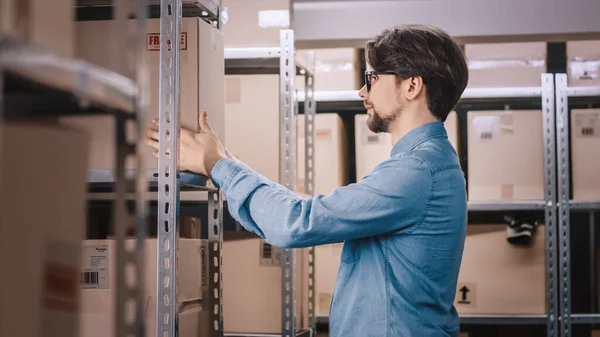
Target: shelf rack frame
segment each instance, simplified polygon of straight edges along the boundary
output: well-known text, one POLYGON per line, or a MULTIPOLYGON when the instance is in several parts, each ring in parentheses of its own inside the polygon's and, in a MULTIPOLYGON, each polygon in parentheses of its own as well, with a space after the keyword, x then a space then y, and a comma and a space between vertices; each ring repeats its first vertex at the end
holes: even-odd
MULTIPOLYGON (((544 173, 544 200, 501 202, 489 202, 469 201, 468 206, 469 212, 526 211, 543 211, 546 225, 545 235, 546 273, 546 313, 539 315, 461 315, 461 324, 543 324, 547 326, 547 337, 558 337, 558 303, 556 287, 558 278, 556 253, 557 239, 556 165, 555 105, 555 87, 553 74, 545 73, 541 75, 541 87, 485 88, 467 88, 461 97, 459 104, 479 103, 492 101, 501 102, 509 100, 528 101, 540 99, 543 115, 544 173)), ((338 108, 348 107, 352 111, 364 110, 361 99, 358 94, 358 90, 348 90, 346 91, 323 91, 314 93, 315 99, 323 111, 334 111, 338 108)), ((300 92, 297 99, 301 102, 305 100, 306 93, 300 92)), ((318 323, 328 323, 327 317, 317 317, 318 323)))
MULTIPOLYGON (((308 94, 308 99, 304 101, 304 107, 308 113, 306 117, 305 128, 305 149, 306 153, 305 172, 305 192, 309 195, 313 195, 314 187, 314 117, 316 110, 316 102, 314 98, 314 79, 315 57, 314 52, 307 53, 306 56, 297 52, 295 45, 294 31, 290 29, 280 30, 280 47, 225 48, 225 74, 279 74, 280 82, 280 117, 279 175, 281 184, 292 191, 296 191, 296 124, 295 120, 298 113, 298 100, 295 88, 295 76, 302 74, 305 78, 305 89, 308 94)), ((281 337, 315 336, 316 330, 314 284, 314 274, 315 268, 314 247, 308 248, 309 271, 309 331, 298 331, 296 319, 295 304, 296 300, 295 295, 295 253, 293 249, 282 248, 282 294, 281 337)), ((243 334, 243 336, 255 336, 255 334, 243 334)), ((239 336, 229 333, 225 336, 239 336)))
MULTIPOLYGON (((561 323, 561 337, 571 337, 571 324, 600 324, 600 314, 572 314, 571 309, 571 252, 570 217, 572 212, 587 212, 589 216, 589 225, 593 234, 595 227, 595 212, 600 211, 600 200, 594 201, 578 201, 570 199, 571 190, 570 181, 571 173, 569 164, 570 156, 570 134, 569 121, 570 117, 569 102, 570 97, 573 101, 580 99, 591 99, 597 102, 600 101, 600 87, 568 87, 568 74, 556 74, 556 103, 557 107, 556 116, 557 123, 556 128, 558 143, 558 178, 559 184, 558 188, 559 221, 560 291, 561 323)), ((594 275, 595 266, 590 264, 590 269, 594 275)), ((594 242, 593 235, 591 235, 591 242, 594 242)), ((592 254, 592 263, 595 261, 592 254)), ((594 290, 595 284, 591 284, 594 290)))

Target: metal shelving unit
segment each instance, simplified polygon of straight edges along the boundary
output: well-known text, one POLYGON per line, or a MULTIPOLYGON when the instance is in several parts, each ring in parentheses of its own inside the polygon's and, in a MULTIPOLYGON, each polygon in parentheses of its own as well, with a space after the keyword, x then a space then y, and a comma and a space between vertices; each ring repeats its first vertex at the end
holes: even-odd
MULTIPOLYGON (((313 195, 314 187, 314 171, 313 164, 314 142, 314 115, 316 111, 316 103, 314 97, 314 71, 315 63, 314 52, 306 56, 296 51, 294 44, 294 30, 280 30, 280 47, 234 48, 225 48, 225 71, 226 75, 243 74, 278 74, 280 78, 280 159, 279 170, 280 183, 292 191, 296 191, 296 143, 295 120, 298 113, 298 100, 295 89, 295 76, 300 75, 305 77, 305 86, 308 98, 304 102, 304 109, 306 113, 305 132, 305 147, 306 155, 305 170, 306 174, 305 185, 306 194, 313 195)), ((306 331, 298 331, 296 322, 295 301, 301 299, 296 299, 294 294, 295 256, 293 249, 282 249, 282 314, 281 336, 287 337, 312 336, 316 331, 314 286, 314 248, 310 246, 309 251, 309 321, 310 329, 306 331)), ((228 333, 224 336, 273 336, 268 334, 232 334, 228 333)))
MULTIPOLYGON (((556 156, 555 143, 554 74, 542 74, 540 87, 490 88, 468 88, 464 91, 459 104, 523 102, 540 104, 543 110, 544 164, 544 200, 484 202, 470 201, 468 205, 469 212, 529 211, 543 211, 545 219, 546 263, 546 314, 538 315, 461 315, 461 324, 514 324, 547 325, 547 337, 558 337, 558 313, 556 284, 557 280, 557 269, 555 248, 557 243, 556 232, 556 219, 557 205, 556 201, 555 160, 556 156)), ((356 89, 348 91, 333 91, 315 92, 314 96, 318 104, 318 111, 328 112, 333 111, 363 111, 364 107, 356 89)), ((328 323, 328 317, 318 317, 318 323, 328 323)), ((301 92, 298 96, 299 102, 304 100, 305 94, 301 92)))
MULTIPOLYGON (((591 244, 595 243, 594 237, 595 225, 595 213, 600 211, 600 200, 594 201, 579 201, 571 200, 570 171, 570 133, 569 124, 570 114, 569 103, 588 102, 600 103, 600 87, 569 87, 567 74, 556 74, 556 103, 557 107, 556 116, 557 123, 556 128, 558 143, 558 168, 559 194, 558 198, 559 212, 559 233, 560 277, 561 337, 571 337, 571 324, 600 324, 600 314, 571 314, 571 252, 570 217, 572 212, 586 212, 589 216, 589 224, 591 232, 591 244)), ((592 273, 592 281, 595 280, 595 259, 592 254, 590 269, 592 273)), ((591 284, 594 290, 595 284, 591 284)))

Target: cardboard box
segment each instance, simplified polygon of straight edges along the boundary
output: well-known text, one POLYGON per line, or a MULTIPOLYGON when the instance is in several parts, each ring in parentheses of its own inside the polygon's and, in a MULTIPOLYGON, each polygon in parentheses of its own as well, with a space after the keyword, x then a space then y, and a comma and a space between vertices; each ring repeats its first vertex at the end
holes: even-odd
POLYGON ((571 86, 596 86, 600 85, 600 40, 594 40, 590 41, 569 41, 566 43, 567 53, 567 63, 568 85, 571 86))
POLYGON ((361 71, 361 62, 358 50, 350 48, 327 48, 325 49, 315 49, 315 82, 314 86, 316 91, 329 91, 352 90, 360 90, 362 79, 364 75, 361 71))
MULTIPOLYGON (((270 245, 253 234, 246 232, 224 232, 223 255, 223 263, 222 267, 224 296, 223 301, 224 330, 228 333, 281 333, 282 272, 281 265, 281 249, 270 245)), ((304 304, 303 296, 308 296, 308 279, 304 274, 308 272, 307 267, 307 249, 295 249, 296 267, 294 278, 296 321, 298 331, 308 327, 308 309, 304 304)))
POLYGON ((2 126, 0 145, 0 225, 0 263, 2 267, 0 283, 0 336, 39 337, 78 337, 80 300, 79 284, 80 276, 80 243, 84 236, 86 214, 87 137, 83 134, 69 129, 48 125, 18 124, 7 123, 2 126))
POLYGON ((543 163, 543 143, 542 110, 505 110, 503 111, 468 111, 468 190, 469 200, 485 201, 498 200, 544 200, 543 163))
POLYGON ((325 316, 325 317, 329 316, 332 297, 340 262, 343 243, 335 243, 337 244, 324 245, 315 247, 315 273, 315 289, 316 297, 315 301, 316 305, 315 313, 317 317, 325 316))
POLYGON ((600 200, 600 179, 598 179, 598 173, 600 170, 600 161, 598 158, 598 149, 600 149, 600 109, 573 109, 570 116, 571 120, 571 155, 573 191, 573 200, 579 200, 596 201, 600 200))
POLYGON ((538 226, 532 241, 532 245, 527 247, 512 245, 506 240, 506 225, 469 225, 458 280, 454 304, 459 314, 542 314, 546 313, 545 262, 545 229, 543 225, 538 226))
POLYGON ((227 23, 223 26, 223 30, 225 37, 225 47, 280 47, 280 31, 283 29, 290 29, 291 13, 291 0, 223 0, 222 5, 227 14, 227 23))
POLYGON ((469 78, 468 87, 472 88, 495 87, 540 87, 542 82, 542 74, 547 70, 546 53, 546 42, 520 42, 516 43, 501 43, 465 44, 465 52, 468 63, 469 71, 469 78))
MULTIPOLYGON (((372 171, 377 165, 389 158, 393 147, 391 134, 385 133, 381 133, 377 134, 369 130, 367 124, 368 114, 357 114, 355 117, 355 130, 356 134, 355 138, 356 144, 356 177, 358 182, 372 171)), ((458 117, 455 111, 451 111, 444 123, 450 143, 454 146, 455 150, 459 153, 458 128, 458 117)))
MULTIPOLYGON (((314 118, 314 124, 315 132, 313 161, 314 173, 314 194, 328 194, 338 187, 347 185, 348 181, 347 156, 348 152, 346 132, 341 117, 335 113, 329 113, 325 114, 317 114, 314 118)), ((304 187, 306 177, 305 166, 306 157, 305 148, 305 115, 297 115, 297 132, 298 136, 297 157, 297 179, 296 188, 299 192, 306 193, 304 187)))
MULTIPOLYGON (((191 130, 198 131, 198 114, 206 110, 209 115, 209 123, 222 142, 226 145, 225 128, 224 103, 225 88, 224 83, 224 62, 223 35, 199 18, 182 18, 182 46, 180 62, 180 125, 191 130)), ((115 169, 115 124, 114 117, 106 116, 76 116, 61 119, 66 123, 80 127, 88 131, 92 138, 90 166, 93 169, 115 169)), ((114 21, 86 21, 77 23, 78 56, 94 64, 111 69, 111 57, 106 47, 113 36, 114 21)), ((149 105, 147 111, 146 124, 150 126, 151 118, 157 118, 159 113, 160 67, 160 19, 150 19, 147 23, 147 50, 145 54, 149 72, 149 105)), ((157 168, 157 161, 149 148, 143 147, 147 169, 157 168)), ((128 130, 135 130, 132 126, 128 130)), ((129 164, 128 168, 135 167, 129 164)))
POLYGON ((75 42, 75 0, 57 0, 53 1, 37 0, 2 0, 0 3, 0 34, 7 34, 27 41, 31 43, 62 55, 71 57, 74 56, 75 42))
MULTIPOLYGON (((81 260, 82 275, 81 282, 82 302, 80 336, 93 337, 105 337, 114 336, 114 308, 116 296, 117 250, 116 240, 84 240, 82 244, 83 253, 81 260)), ((207 332, 210 327, 211 311, 206 309, 206 305, 204 301, 208 295, 208 245, 207 240, 193 239, 178 239, 177 300, 180 330, 178 336, 203 336, 202 331, 207 332), (189 329, 195 326, 201 329, 189 329)), ((146 332, 148 336, 156 336, 156 315, 157 271, 157 239, 147 239, 145 243, 145 254, 143 282, 142 286, 146 289, 146 306, 142 309, 145 313, 146 332)), ((135 244, 135 240, 128 239, 125 244, 130 248, 135 244)), ((131 277, 128 273, 125 278, 131 277)), ((131 311, 128 315, 134 315, 131 311)))

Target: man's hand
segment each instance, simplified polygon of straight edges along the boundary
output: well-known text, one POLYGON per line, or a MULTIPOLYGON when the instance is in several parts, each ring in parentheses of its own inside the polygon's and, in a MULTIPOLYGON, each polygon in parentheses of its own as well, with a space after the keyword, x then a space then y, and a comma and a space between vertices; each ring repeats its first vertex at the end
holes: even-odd
MULTIPOLYGON (((181 127, 179 138, 179 169, 182 171, 189 171, 198 174, 209 176, 216 163, 221 159, 226 157, 227 153, 220 141, 216 133, 212 130, 207 121, 207 112, 202 112, 199 117, 199 124, 201 131, 198 133, 182 128, 181 127)), ((146 131, 146 142, 148 146, 154 150, 153 154, 157 159, 159 156, 159 143, 158 120, 154 118, 153 122, 154 126, 146 131)))

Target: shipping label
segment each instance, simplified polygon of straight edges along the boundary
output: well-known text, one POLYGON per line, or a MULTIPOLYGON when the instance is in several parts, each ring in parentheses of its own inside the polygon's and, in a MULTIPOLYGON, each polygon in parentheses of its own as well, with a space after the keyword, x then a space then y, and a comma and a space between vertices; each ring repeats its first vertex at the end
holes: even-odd
POLYGON ((81 288, 86 289, 110 289, 109 266, 109 251, 108 244, 99 244, 97 245, 88 246, 83 248, 83 261, 80 279, 81 288))

